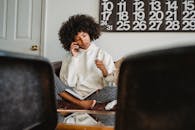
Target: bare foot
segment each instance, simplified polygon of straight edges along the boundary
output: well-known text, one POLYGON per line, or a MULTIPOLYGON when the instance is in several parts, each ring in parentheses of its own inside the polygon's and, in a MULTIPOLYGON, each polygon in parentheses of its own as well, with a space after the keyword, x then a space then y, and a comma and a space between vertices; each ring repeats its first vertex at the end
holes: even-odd
POLYGON ((96 100, 81 100, 80 102, 80 106, 86 109, 91 109, 95 106, 96 102, 96 100))

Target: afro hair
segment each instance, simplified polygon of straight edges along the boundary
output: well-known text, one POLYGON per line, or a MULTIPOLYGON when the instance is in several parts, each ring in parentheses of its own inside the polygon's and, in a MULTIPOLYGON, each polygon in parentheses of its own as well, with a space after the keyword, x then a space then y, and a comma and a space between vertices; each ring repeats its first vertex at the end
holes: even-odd
POLYGON ((91 42, 92 41, 98 39, 101 34, 101 28, 99 24, 95 22, 94 18, 90 16, 82 14, 78 14, 70 17, 69 18, 66 22, 62 23, 62 25, 59 31, 58 36, 59 34, 59 39, 64 49, 68 51, 70 50, 70 46, 73 41, 74 41, 74 37, 79 33, 77 32, 84 32, 89 34, 91 42))

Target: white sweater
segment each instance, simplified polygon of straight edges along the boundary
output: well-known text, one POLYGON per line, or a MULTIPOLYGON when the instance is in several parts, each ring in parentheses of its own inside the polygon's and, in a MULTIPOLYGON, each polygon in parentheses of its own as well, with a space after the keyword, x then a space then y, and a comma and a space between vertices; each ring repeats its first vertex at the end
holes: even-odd
POLYGON ((92 43, 87 50, 80 49, 79 52, 79 54, 75 57, 72 56, 71 53, 68 53, 66 57, 64 58, 61 69, 60 74, 60 78, 64 84, 70 87, 74 87, 73 88, 79 95, 83 96, 87 95, 91 92, 98 89, 102 89, 105 86, 104 81, 107 78, 104 78, 102 73, 100 69, 98 69, 95 63, 96 58, 97 59, 102 60, 109 74, 114 72, 115 68, 115 66, 112 58, 109 54, 92 43))

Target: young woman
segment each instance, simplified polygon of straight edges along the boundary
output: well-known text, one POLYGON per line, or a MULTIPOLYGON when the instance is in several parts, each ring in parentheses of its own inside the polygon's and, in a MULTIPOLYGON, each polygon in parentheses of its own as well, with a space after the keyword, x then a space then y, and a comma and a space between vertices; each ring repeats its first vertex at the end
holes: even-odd
POLYGON ((86 15, 75 15, 70 17, 67 21, 63 23, 59 31, 59 39, 64 49, 68 52, 66 56, 63 60, 62 65, 60 72, 60 80, 55 75, 56 87, 56 92, 60 97, 69 101, 86 109, 92 109, 97 102, 108 102, 116 99, 117 92, 116 87, 107 86, 108 81, 107 76, 115 71, 115 66, 112 57, 106 52, 95 45, 92 41, 98 39, 100 35, 100 25, 96 23, 94 19, 90 16, 86 15), (91 92, 98 91, 93 94, 84 100, 81 100, 64 91, 66 87, 71 87, 75 92, 81 96, 88 96, 91 92))

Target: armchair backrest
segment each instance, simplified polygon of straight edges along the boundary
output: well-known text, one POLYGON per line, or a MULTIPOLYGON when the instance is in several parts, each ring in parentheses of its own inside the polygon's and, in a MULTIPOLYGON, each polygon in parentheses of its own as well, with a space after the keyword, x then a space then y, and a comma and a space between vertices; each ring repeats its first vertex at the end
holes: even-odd
POLYGON ((195 46, 187 46, 185 47, 178 47, 142 53, 131 56, 125 59, 121 66, 120 72, 119 76, 118 107, 116 115, 116 130, 174 130, 191 130, 195 129, 195 46))
POLYGON ((57 62, 52 62, 52 66, 56 75, 59 76, 60 71, 62 63, 62 61, 55 61, 57 62))
POLYGON ((56 108, 55 104, 54 87, 53 70, 49 62, 44 58, 38 56, 34 56, 22 54, 8 52, 4 51, 0 51, 0 129, 4 130, 8 130, 35 129, 54 130, 57 123, 56 108))

